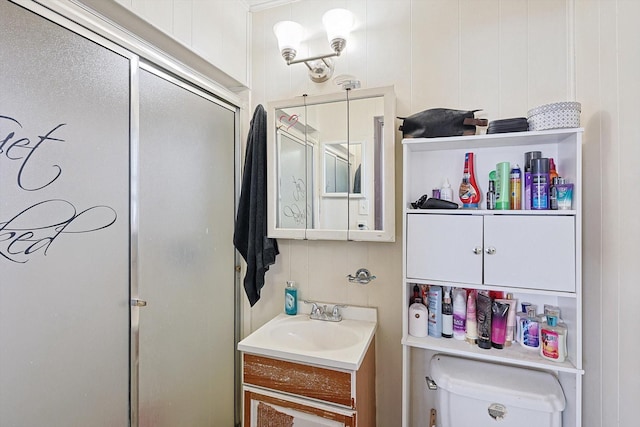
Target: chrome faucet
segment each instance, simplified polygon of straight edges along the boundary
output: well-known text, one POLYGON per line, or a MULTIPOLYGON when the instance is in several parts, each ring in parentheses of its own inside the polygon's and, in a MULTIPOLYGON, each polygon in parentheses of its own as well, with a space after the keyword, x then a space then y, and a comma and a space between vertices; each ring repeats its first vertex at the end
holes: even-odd
POLYGON ((335 304, 330 311, 326 305, 320 305, 314 301, 303 300, 304 303, 312 305, 311 310, 309 317, 313 320, 320 320, 325 321, 338 322, 342 320, 342 316, 340 312, 340 308, 346 307, 346 305, 335 304))

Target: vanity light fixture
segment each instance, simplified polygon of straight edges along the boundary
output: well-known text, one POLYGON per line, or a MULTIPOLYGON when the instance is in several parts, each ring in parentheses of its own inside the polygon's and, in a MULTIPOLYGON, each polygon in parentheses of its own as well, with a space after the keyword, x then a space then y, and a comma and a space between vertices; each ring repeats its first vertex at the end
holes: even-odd
POLYGON ((327 37, 333 53, 311 57, 303 59, 295 59, 298 50, 304 33, 303 27, 298 23, 291 21, 280 21, 274 25, 274 32, 278 40, 278 47, 284 59, 288 65, 303 63, 308 67, 311 80, 317 83, 323 82, 327 80, 332 76, 334 69, 333 60, 330 58, 339 56, 346 46, 347 38, 353 26, 354 20, 353 14, 349 11, 345 9, 333 9, 326 12, 323 16, 322 21, 327 33, 327 37))

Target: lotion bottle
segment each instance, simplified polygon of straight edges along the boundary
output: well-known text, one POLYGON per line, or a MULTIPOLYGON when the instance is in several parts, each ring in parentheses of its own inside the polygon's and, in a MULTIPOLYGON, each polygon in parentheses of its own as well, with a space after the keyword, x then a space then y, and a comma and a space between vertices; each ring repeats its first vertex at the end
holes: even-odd
POLYGON ((465 327, 466 333, 465 337, 466 341, 472 344, 476 344, 478 336, 476 310, 476 290, 470 290, 467 297, 466 312, 466 323, 465 327))
POLYGON ((456 340, 464 340, 466 335, 465 329, 466 325, 466 312, 467 308, 466 305, 467 297, 465 289, 461 288, 453 288, 453 335, 456 340))
POLYGON ((540 331, 540 353, 543 358, 557 362, 561 362, 565 361, 567 354, 567 329, 565 325, 559 322, 559 310, 556 306, 546 309, 546 323, 542 324, 540 331))
POLYGON ((537 350, 540 346, 540 323, 536 313, 537 308, 533 305, 527 306, 527 317, 521 319, 519 327, 520 332, 519 339, 521 346, 530 350, 537 350))
POLYGON ((422 302, 421 298, 417 297, 409 308, 409 317, 408 334, 417 337, 426 337, 428 333, 428 309, 422 302))
POLYGON ((297 296, 297 288, 294 281, 287 281, 285 292, 285 313, 288 315, 297 315, 297 303, 298 305, 297 296))

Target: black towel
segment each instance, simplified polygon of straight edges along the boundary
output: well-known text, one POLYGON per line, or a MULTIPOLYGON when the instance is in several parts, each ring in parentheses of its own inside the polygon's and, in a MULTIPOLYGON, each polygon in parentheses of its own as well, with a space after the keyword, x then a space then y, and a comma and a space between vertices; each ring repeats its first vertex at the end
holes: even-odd
POLYGON ((267 238, 267 196, 266 113, 262 105, 258 105, 254 112, 248 136, 240 197, 234 232, 234 245, 247 263, 247 269, 244 281, 244 288, 251 306, 255 304, 260 298, 260 292, 265 283, 264 276, 270 265, 274 264, 279 252, 276 239, 267 238))

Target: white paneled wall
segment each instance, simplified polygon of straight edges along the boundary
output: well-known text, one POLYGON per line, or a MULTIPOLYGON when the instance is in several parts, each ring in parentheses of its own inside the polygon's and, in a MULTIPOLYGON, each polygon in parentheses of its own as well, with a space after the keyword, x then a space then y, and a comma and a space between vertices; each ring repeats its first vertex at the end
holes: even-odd
MULTIPOLYGON (((346 7, 356 14, 356 27, 345 53, 337 60, 336 74, 354 74, 365 87, 395 85, 398 116, 404 116, 432 107, 483 108, 482 115, 490 119, 523 116, 529 108, 545 103, 574 98, 581 102, 584 134, 584 229, 583 236, 585 312, 584 385, 584 426, 637 426, 637 400, 640 395, 640 371, 636 366, 640 343, 633 335, 640 292, 637 270, 640 199, 634 195, 640 176, 637 165, 640 154, 640 127, 636 122, 640 92, 639 0, 305 0, 249 14, 240 0, 113 0, 128 8, 252 89, 250 111, 242 112, 248 120, 255 105, 304 93, 314 94, 338 91, 334 83, 314 84, 307 78, 305 65, 287 66, 280 56, 272 30, 273 23, 287 18, 304 24, 308 36, 298 56, 314 55, 330 51, 321 24, 322 13, 334 7, 346 7)), ((379 307, 377 358, 378 426, 399 426, 401 411, 401 273, 402 241, 394 243, 280 241, 281 255, 268 274, 261 301, 252 309, 245 305, 245 334, 253 331, 282 310, 285 280, 297 280, 304 298, 379 307), (348 284, 344 277, 360 267, 367 267, 379 278, 368 286, 348 284)), ((396 153, 397 237, 400 233, 401 150, 398 136, 396 153)))
POLYGON ((640 394, 640 374, 637 365, 640 343, 633 336, 640 289, 637 271, 640 235, 640 223, 637 218, 640 202, 637 197, 629 197, 640 177, 637 164, 640 153, 640 129, 635 118, 640 92, 640 30, 636 22, 640 13, 640 2, 633 0, 576 0, 576 50, 577 96, 583 103, 582 120, 586 130, 584 151, 585 249, 585 360, 586 376, 584 418, 589 425, 606 426, 634 426, 638 424, 637 407, 640 394))
POLYGON ((216 66, 243 85, 248 87, 248 28, 250 21, 246 3, 236 0, 109 0, 115 1, 192 50, 207 61, 216 66))
MULTIPOLYGON (((639 199, 631 195, 640 178, 636 163, 640 157, 640 127, 634 123, 640 91, 640 32, 636 23, 640 12, 640 0, 345 0, 341 1, 303 1, 253 14, 251 70, 252 105, 305 93, 314 94, 339 90, 333 83, 313 84, 307 79, 304 64, 287 67, 278 52, 271 26, 283 18, 298 21, 310 31, 299 56, 314 55, 329 51, 320 26, 322 12, 334 7, 346 7, 356 14, 357 27, 343 56, 337 59, 337 74, 349 73, 361 80, 364 88, 395 84, 399 117, 433 107, 482 108, 482 115, 490 119, 525 116, 528 109, 544 103, 575 99, 583 103, 582 124, 586 128, 583 166, 585 189, 584 237, 585 341, 584 426, 633 426, 638 422, 634 413, 640 391, 640 377, 635 364, 640 348, 629 327, 634 324, 640 293, 636 270, 640 224, 633 212, 639 212, 639 199)), ((378 306, 380 310, 378 358, 378 426, 392 426, 400 424, 401 362, 401 241, 394 244, 286 241, 280 240, 281 254, 268 276, 261 301, 246 314, 246 333, 256 328, 282 310, 282 292, 287 279, 297 280, 305 298, 378 306), (370 285, 362 287, 347 284, 343 276, 365 266, 380 278, 370 285)), ((400 198, 401 153, 398 148, 396 191, 400 198)))

